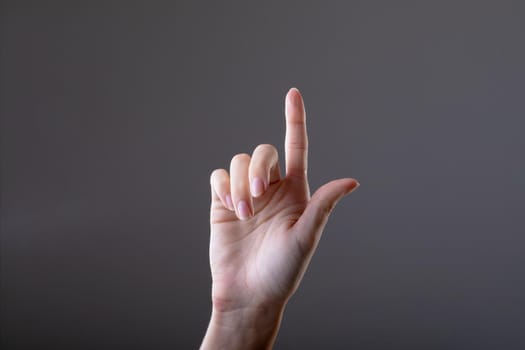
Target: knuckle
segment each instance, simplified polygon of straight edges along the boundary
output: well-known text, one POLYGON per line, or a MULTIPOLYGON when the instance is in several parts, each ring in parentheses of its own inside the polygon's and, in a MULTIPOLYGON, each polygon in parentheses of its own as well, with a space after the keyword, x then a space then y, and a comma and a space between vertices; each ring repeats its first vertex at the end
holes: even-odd
POLYGON ((277 152, 277 150, 274 145, 270 144, 259 144, 255 149, 255 151, 260 152, 269 152, 274 153, 272 152, 277 152))
POLYGON ((232 159, 232 162, 238 162, 249 161, 251 156, 246 153, 240 153, 235 155, 234 155, 232 159))
POLYGON ((225 169, 221 168, 216 168, 218 169, 214 169, 211 173, 210 178, 214 178, 223 176, 223 175, 227 174, 227 171, 225 169))
POLYGON ((220 173, 220 170, 222 169, 214 169, 210 174, 210 183, 214 184, 213 183, 214 181, 220 173))
POLYGON ((221 169, 222 170, 224 169, 216 168, 218 169, 214 169, 211 173, 211 177, 216 176, 220 173, 221 169))
POLYGON ((293 149, 303 150, 307 150, 308 148, 308 142, 305 140, 292 140, 288 142, 287 146, 293 149))
POLYGON ((333 202, 330 203, 324 207, 322 211, 322 215, 323 221, 328 219, 328 218, 333 211, 335 207, 335 203, 331 203, 333 202))
POLYGON ((335 207, 335 203, 330 203, 320 206, 315 219, 315 224, 318 226, 323 226, 328 220, 331 214, 335 207))

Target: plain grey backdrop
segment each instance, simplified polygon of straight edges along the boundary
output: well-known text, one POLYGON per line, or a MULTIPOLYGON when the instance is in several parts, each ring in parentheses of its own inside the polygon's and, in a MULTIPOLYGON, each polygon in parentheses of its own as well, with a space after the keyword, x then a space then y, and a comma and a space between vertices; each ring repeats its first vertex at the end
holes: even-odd
POLYGON ((251 151, 260 143, 274 143, 283 156, 285 92, 294 85, 300 89, 305 99, 310 140, 309 174, 312 192, 327 181, 341 177, 356 177, 362 186, 336 207, 300 289, 289 303, 275 349, 525 349, 525 128, 525 5, 524 1, 283 1, 278 2, 162 1, 124 2, 111 1, 2 1, 1 13, 1 331, 3 349, 191 349, 199 346, 210 315, 210 275, 208 263, 209 215, 209 175, 214 168, 227 167, 233 154, 251 151))

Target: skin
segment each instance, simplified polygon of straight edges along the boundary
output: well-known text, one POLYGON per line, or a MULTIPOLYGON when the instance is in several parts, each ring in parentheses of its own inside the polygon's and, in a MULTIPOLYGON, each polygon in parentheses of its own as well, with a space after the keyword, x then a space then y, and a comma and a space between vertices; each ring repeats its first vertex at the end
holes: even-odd
POLYGON ((237 154, 232 158, 229 169, 216 169, 211 173, 210 246, 210 261, 212 277, 212 315, 201 349, 271 349, 275 340, 286 304, 297 288, 316 248, 331 211, 342 197, 356 189, 360 185, 354 178, 345 178, 332 181, 322 186, 311 196, 307 176, 307 163, 308 143, 304 104, 301 94, 295 87, 288 91, 285 100, 286 131, 285 140, 286 175, 281 177, 276 147, 264 143, 256 147, 252 154, 237 154))

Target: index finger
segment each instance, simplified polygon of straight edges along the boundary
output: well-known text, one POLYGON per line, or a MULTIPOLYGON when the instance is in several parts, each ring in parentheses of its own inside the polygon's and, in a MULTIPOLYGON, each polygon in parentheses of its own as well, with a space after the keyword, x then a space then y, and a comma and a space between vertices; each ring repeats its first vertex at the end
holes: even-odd
POLYGON ((306 129, 305 112, 303 100, 299 90, 295 88, 291 88, 286 95, 285 108, 286 123, 285 148, 286 175, 306 177, 307 167, 308 139, 306 129))

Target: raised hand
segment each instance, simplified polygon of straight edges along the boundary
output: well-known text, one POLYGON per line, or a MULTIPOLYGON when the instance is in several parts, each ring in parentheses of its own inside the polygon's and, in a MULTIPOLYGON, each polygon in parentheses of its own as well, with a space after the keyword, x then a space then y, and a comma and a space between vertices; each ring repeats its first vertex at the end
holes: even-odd
POLYGON ((347 178, 332 181, 322 186, 310 197, 307 175, 307 159, 308 143, 303 100, 298 90, 293 87, 287 94, 285 104, 286 126, 285 147, 286 175, 281 177, 276 147, 267 144, 257 145, 252 155, 238 154, 232 158, 229 170, 217 169, 211 173, 210 248, 210 261, 212 276, 212 318, 202 348, 269 348, 273 343, 285 305, 296 289, 314 252, 330 213, 340 199, 360 185, 355 179, 347 178))

